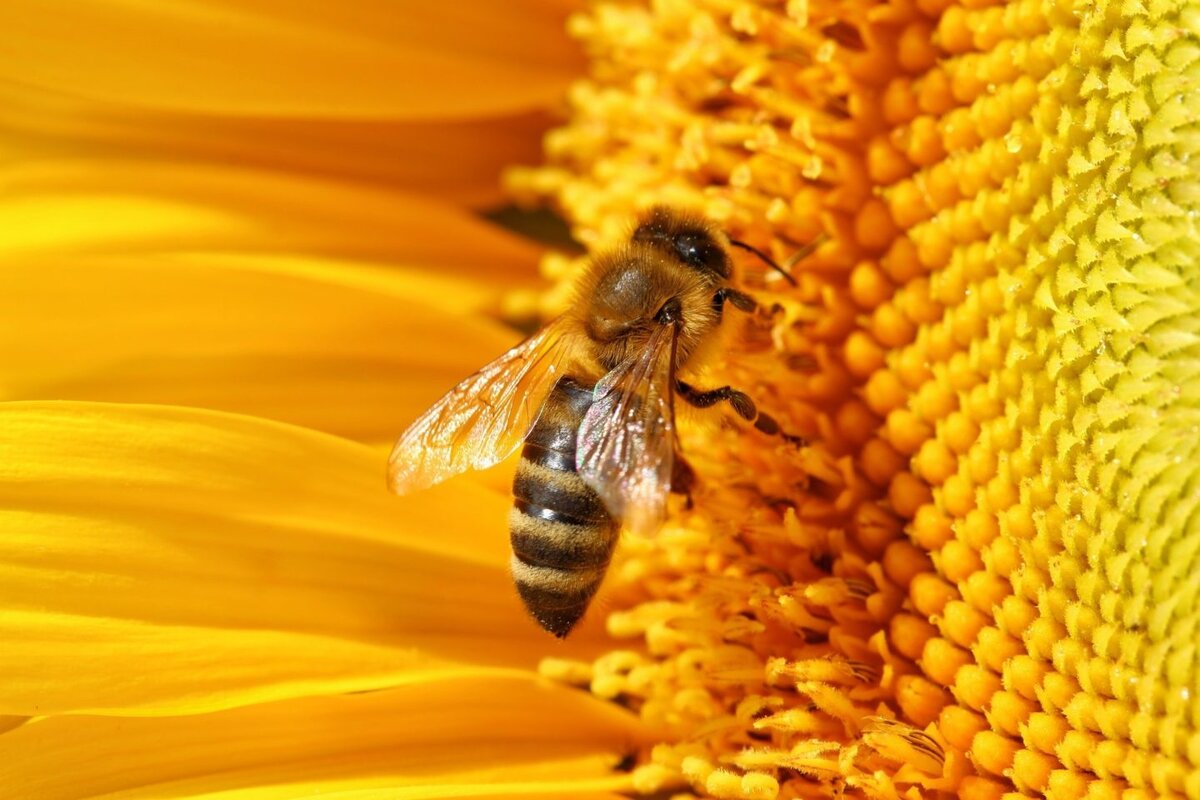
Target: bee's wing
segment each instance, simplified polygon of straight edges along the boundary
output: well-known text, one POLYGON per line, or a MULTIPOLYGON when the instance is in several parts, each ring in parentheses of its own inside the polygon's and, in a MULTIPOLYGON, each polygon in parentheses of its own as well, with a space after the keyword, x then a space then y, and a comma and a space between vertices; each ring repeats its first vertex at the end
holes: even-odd
POLYGON ((674 425, 672 396, 674 375, 675 325, 664 325, 653 333, 646 347, 604 377, 596 386, 594 402, 585 416, 577 438, 577 470, 585 482, 599 494, 611 514, 636 534, 649 535, 655 533, 665 517, 667 496, 669 492, 674 448, 674 425))
POLYGON ((574 340, 566 317, 560 318, 492 362, 454 388, 413 423, 398 440, 389 459, 389 485, 394 492, 402 495, 428 487, 463 471, 489 467, 505 459, 518 447, 536 420, 544 400, 562 374, 573 351, 574 340))

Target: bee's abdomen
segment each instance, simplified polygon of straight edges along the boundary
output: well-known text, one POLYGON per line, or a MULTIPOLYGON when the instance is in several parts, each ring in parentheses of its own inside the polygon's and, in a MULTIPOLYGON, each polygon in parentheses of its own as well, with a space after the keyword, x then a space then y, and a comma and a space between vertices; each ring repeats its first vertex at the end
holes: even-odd
POLYGON ((575 472, 575 441, 578 428, 591 402, 592 392, 568 377, 559 381, 544 405, 538 421, 527 437, 513 485, 515 501, 509 520, 513 555, 511 566, 517 589, 528 610, 548 632, 563 638, 582 616, 602 580, 616 543, 617 527, 598 496, 575 472))

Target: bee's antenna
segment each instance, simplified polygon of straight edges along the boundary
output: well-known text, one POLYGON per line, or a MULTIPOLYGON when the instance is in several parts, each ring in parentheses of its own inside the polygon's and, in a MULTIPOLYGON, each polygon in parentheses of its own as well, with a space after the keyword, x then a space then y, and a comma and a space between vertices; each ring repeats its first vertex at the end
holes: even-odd
POLYGON ((781 267, 767 255, 760 250, 742 241, 730 238, 729 241, 731 245, 750 252, 755 255, 771 268, 779 273, 790 283, 794 286, 798 285, 797 280, 787 271, 781 267))
POLYGON ((811 241, 800 248, 788 258, 785 264, 785 268, 789 270, 802 260, 806 258, 818 249, 829 237, 823 230, 811 241))

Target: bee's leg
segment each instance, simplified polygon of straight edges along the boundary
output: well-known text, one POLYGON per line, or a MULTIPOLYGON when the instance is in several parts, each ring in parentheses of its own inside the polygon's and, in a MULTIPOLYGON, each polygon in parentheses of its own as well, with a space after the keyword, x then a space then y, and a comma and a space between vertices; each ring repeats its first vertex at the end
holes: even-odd
POLYGON ((758 309, 758 303, 753 297, 730 287, 723 287, 715 292, 712 301, 713 308, 720 320, 723 313, 725 303, 728 302, 736 308, 746 313, 752 313, 758 309))
POLYGON ((808 444, 806 438, 783 432, 775 419, 764 412, 759 411, 753 400, 745 393, 727 386, 707 391, 699 390, 684 382, 676 380, 676 394, 691 405, 698 408, 708 408, 720 402, 727 402, 740 417, 753 424, 756 429, 768 435, 777 435, 792 444, 802 447, 808 444))
POLYGON ((672 461, 672 472, 670 480, 670 492, 683 495, 687 498, 687 507, 692 508, 692 491, 695 485, 696 477, 693 469, 677 448, 672 461))

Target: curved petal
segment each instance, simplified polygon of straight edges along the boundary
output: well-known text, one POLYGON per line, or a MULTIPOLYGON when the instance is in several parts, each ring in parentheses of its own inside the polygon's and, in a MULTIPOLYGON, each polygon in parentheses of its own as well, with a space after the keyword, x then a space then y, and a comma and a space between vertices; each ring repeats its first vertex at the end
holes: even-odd
POLYGON ((431 266, 493 288, 534 277, 539 249, 456 208, 417 195, 381 190, 336 181, 241 168, 115 160, 107 161, 68 160, 6 169, 4 201, 0 205, 0 256, 40 252, 217 252, 242 251, 367 257, 399 264, 431 266))
MULTIPOLYGON (((475 800, 523 800, 528 797, 555 798, 559 800, 628 800, 629 794, 616 792, 612 787, 626 787, 630 782, 623 777, 611 777, 599 779, 574 781, 557 779, 552 776, 563 771, 560 765, 552 763, 545 765, 550 774, 546 780, 536 782, 500 783, 487 782, 468 784, 447 783, 436 786, 429 786, 342 791, 307 795, 300 795, 341 800, 447 800, 466 797, 475 800)), ((223 793, 206 797, 234 798, 238 797, 255 798, 262 796, 259 790, 251 790, 242 795, 223 793)), ((281 799, 297 797, 285 791, 276 796, 281 799)))
POLYGON ((483 303, 487 294, 466 281, 342 261, 243 256, 100 258, 69 256, 52 260, 24 259, 0 271, 0 399, 74 399, 190 405, 259 415, 381 444, 389 441, 448 388, 517 341, 515 332, 465 316, 453 306, 483 303))
MULTIPOLYGON (((6 656, 0 660, 0 714, 27 715, 95 712, 129 714, 191 713, 294 696, 354 691, 393 685, 468 663, 532 668, 550 643, 522 610, 507 573, 506 498, 463 479, 405 499, 392 497, 384 488, 384 457, 369 448, 322 434, 246 417, 175 408, 74 403, 7 403, 0 410, 0 626, 6 656)), ((556 653, 593 653, 604 643, 593 626, 556 653)))
POLYGON ((0 734, 19 727, 29 721, 30 717, 18 716, 0 716, 0 734))
POLYGON ((0 129, 4 130, 6 147, 22 154, 22 161, 88 157, 99 161, 137 155, 137 163, 119 165, 121 169, 159 167, 154 161, 202 162, 224 170, 230 163, 314 176, 324 176, 430 194, 449 201, 479 207, 502 202, 500 174, 509 164, 534 163, 540 158, 541 138, 552 122, 548 112, 518 112, 456 120, 411 120, 386 118, 279 117, 210 115, 110 108, 0 82, 0 129))
POLYGON ((401 798, 474 797, 507 793, 526 796, 612 791, 627 787, 628 775, 613 772, 614 764, 642 738, 635 716, 580 693, 545 685, 531 678, 476 674, 456 678, 432 680, 384 692, 293 700, 189 717, 138 719, 63 717, 40 719, 0 737, 0 782, 12 796, 52 799, 98 796, 147 797, 295 798, 318 795, 401 798))
MULTIPOLYGON (((578 767, 551 762, 538 767, 546 770, 547 778, 538 781, 498 782, 487 780, 477 783, 444 783, 434 786, 405 787, 400 789, 388 788, 293 794, 290 787, 282 787, 276 798, 290 800, 298 796, 340 800, 448 800, 452 798, 471 798, 475 800, 522 800, 529 797, 556 798, 560 800, 628 800, 630 794, 623 792, 617 793, 616 788, 628 790, 629 780, 623 776, 610 775, 604 778, 573 780, 560 777, 573 771, 578 767)), ((250 798, 271 797, 260 789, 251 789, 242 794, 224 792, 204 797, 230 800, 240 797, 250 798)))
POLYGON ((496 114, 553 104, 579 69, 580 59, 563 28, 565 9, 559 4, 522 0, 500 4, 482 0, 447 3, 408 2, 298 3, 275 0, 187 0, 166 4, 138 0, 120 3, 68 0, 8 0, 0 12, 0 79, 109 104, 223 115, 337 117, 447 118, 496 114))

